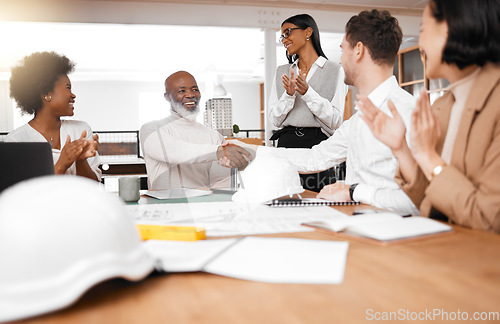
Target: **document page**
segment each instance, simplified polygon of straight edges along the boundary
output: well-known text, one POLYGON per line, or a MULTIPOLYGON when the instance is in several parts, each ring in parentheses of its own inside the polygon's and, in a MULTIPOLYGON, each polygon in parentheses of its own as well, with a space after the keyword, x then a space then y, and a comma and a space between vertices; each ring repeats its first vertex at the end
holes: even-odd
POLYGON ((349 242, 326 241, 284 238, 243 237, 244 238, 206 240, 187 242, 151 240, 144 242, 143 245, 146 249, 157 261, 157 270, 169 272, 186 272, 203 271, 224 276, 246 280, 274 283, 329 284, 340 284, 343 280, 349 242))
POLYGON ((247 237, 235 243, 227 250, 205 266, 205 272, 236 278, 255 281, 274 283, 328 284, 340 284, 343 280, 349 242, 324 241, 287 238, 273 238, 247 237))
POLYGON ((306 225, 310 225, 320 227, 334 231, 343 231, 349 229, 353 226, 361 227, 367 224, 379 223, 381 222, 398 220, 402 219, 402 216, 392 213, 374 213, 372 214, 361 215, 351 216, 346 215, 343 217, 339 216, 334 218, 324 219, 323 220, 309 223, 306 225))
POLYGON ((214 257, 235 243, 239 239, 234 238, 230 239, 207 240, 193 241, 176 241, 154 240, 147 240, 142 243, 147 252, 155 258, 157 266, 157 270, 168 272, 191 272, 202 271, 203 267, 214 257))
POLYGON ((370 225, 364 224, 354 225, 347 228, 346 233, 349 233, 367 237, 382 241, 387 241, 420 236, 443 232, 453 231, 450 226, 425 217, 414 216, 393 220, 389 220, 368 224, 370 225))
POLYGON ((124 206, 134 219, 136 224, 144 224, 190 226, 203 227, 206 231, 206 236, 227 236, 283 233, 313 231, 312 228, 302 226, 301 224, 318 220, 335 217, 336 211, 332 208, 325 206, 281 208, 275 208, 263 205, 256 205, 232 202, 202 202, 198 203, 158 204, 132 205, 124 206))

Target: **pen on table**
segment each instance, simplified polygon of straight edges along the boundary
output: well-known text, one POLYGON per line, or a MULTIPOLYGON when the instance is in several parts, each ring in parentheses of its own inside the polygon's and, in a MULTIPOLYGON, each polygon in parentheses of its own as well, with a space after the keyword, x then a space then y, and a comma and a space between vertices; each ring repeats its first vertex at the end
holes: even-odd
POLYGON ((362 210, 357 210, 352 213, 353 216, 359 215, 370 214, 378 213, 382 212, 374 209, 364 209, 362 210))
MULTIPOLYGON (((373 209, 366 209, 362 210, 353 211, 352 216, 360 215, 373 214, 380 213, 384 213, 384 211, 377 210, 373 209)), ((399 215, 404 218, 413 216, 410 214, 407 214, 403 215, 399 215)))

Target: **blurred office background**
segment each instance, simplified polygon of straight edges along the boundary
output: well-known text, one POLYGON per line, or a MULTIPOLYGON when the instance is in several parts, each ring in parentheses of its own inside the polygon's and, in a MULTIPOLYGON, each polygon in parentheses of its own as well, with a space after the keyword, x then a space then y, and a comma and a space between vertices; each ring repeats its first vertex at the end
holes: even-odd
POLYGON ((36 51, 55 51, 65 55, 76 63, 76 71, 70 75, 76 99, 74 118, 87 121, 94 130, 138 130, 144 122, 165 117, 170 111, 163 97, 163 82, 168 75, 178 70, 186 70, 194 75, 202 93, 201 110, 205 108, 205 101, 216 96, 214 88, 221 85, 226 91, 225 96, 232 99, 234 123, 242 129, 265 129, 269 133, 272 128, 265 118, 266 102, 276 66, 286 63, 285 50, 278 41, 281 22, 293 14, 308 13, 316 19, 320 30, 322 46, 330 60, 339 61, 341 43, 345 24, 350 17, 362 10, 374 8, 390 10, 399 20, 405 35, 403 49, 417 44, 421 13, 427 1, 389 0, 323 0, 281 1, 269 0, 249 1, 227 0, 197 0, 187 1, 153 0, 149 1, 49 0, 28 1, 22 0, 5 1, 0 2, 0 32, 3 44, 0 53, 0 132, 7 132, 27 122, 30 116, 21 116, 9 94, 10 68, 21 58, 36 51))

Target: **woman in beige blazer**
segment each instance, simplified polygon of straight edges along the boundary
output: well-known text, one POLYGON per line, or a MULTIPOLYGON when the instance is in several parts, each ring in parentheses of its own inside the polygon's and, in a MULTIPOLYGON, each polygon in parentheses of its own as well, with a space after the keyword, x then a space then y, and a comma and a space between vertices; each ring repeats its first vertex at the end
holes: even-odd
POLYGON ((359 106, 368 125, 376 137, 391 148, 399 163, 399 170, 396 175, 396 180, 425 216, 448 220, 464 226, 500 233, 500 40, 498 36, 500 32, 500 2, 496 0, 471 1, 467 0, 431 0, 424 10, 419 41, 419 47, 425 58, 426 76, 431 79, 446 78, 451 84, 448 91, 431 106, 427 94, 422 91, 412 118, 409 144, 405 140, 405 127, 395 108, 391 105, 392 118, 374 107, 367 98, 360 98, 359 106))

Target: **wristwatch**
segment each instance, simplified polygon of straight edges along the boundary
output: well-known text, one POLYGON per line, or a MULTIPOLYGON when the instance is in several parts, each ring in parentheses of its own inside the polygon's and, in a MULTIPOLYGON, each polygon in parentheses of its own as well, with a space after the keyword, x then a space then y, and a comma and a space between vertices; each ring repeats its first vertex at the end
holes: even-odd
POLYGON ((445 164, 441 164, 437 166, 432 170, 431 174, 430 181, 432 181, 434 177, 440 174, 445 166, 447 165, 445 164))
POLYGON ((358 183, 353 183, 355 184, 350 185, 349 190, 349 191, 350 198, 353 202, 354 200, 353 196, 355 188, 357 187, 358 183))

